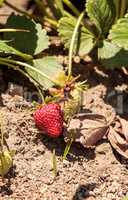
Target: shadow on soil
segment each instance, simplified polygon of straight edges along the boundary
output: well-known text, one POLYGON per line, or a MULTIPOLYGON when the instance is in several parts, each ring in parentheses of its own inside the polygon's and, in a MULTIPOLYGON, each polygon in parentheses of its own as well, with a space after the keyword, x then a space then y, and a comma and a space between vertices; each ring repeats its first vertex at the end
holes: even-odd
POLYGON ((3 183, 2 187, 1 185, 0 188, 0 192, 2 196, 8 195, 8 196, 12 195, 13 191, 11 188, 11 184, 12 184, 11 180, 13 177, 13 180, 16 176, 16 171, 15 173, 16 168, 15 164, 10 170, 8 174, 4 177, 2 181, 3 183))
POLYGON ((89 85, 89 88, 95 87, 101 84, 104 85, 107 91, 106 90, 106 95, 104 98, 105 103, 111 105, 116 111, 120 116, 124 116, 128 115, 128 89, 125 88, 125 85, 128 85, 128 74, 121 69, 116 69, 112 70, 106 69, 103 67, 97 64, 93 63, 89 63, 83 62, 81 61, 78 68, 78 64, 74 64, 74 69, 73 67, 74 74, 76 77, 79 73, 81 75, 82 73, 81 79, 82 81, 87 80, 87 84, 89 85), (121 103, 121 107, 120 105, 121 103))
MULTIPOLYGON (((65 144, 63 137, 57 138, 50 138, 46 136, 42 136, 42 134, 38 134, 36 139, 35 143, 38 143, 39 139, 46 147, 46 148, 50 150, 51 151, 56 150, 56 154, 57 156, 61 156, 62 157, 66 146, 66 142, 65 144)), ((95 149, 87 149, 83 147, 80 143, 73 143, 71 146, 69 153, 67 156, 67 159, 72 162, 73 162, 80 159, 81 156, 87 159, 88 160, 93 160, 95 157, 95 149)))
POLYGON ((72 199, 73 200, 80 200, 85 199, 90 196, 89 192, 94 190, 94 189, 96 186, 96 184, 94 183, 90 184, 82 185, 79 185, 72 199))

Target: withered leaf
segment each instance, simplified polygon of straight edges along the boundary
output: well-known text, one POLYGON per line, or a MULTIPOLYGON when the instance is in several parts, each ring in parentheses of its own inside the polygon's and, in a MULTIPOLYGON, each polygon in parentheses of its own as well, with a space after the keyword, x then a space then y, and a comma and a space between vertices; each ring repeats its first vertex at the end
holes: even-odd
POLYGON ((5 151, 1 153, 0 154, 0 175, 4 176, 5 175, 7 174, 9 170, 12 166, 13 165, 13 161, 9 151, 5 151))
POLYGON ((119 120, 121 124, 122 129, 122 133, 123 133, 125 137, 127 142, 128 142, 128 121, 127 121, 124 119, 119 117, 119 120))
POLYGON ((85 147, 90 148, 94 147, 99 140, 103 138, 103 137, 107 132, 109 128, 108 124, 107 123, 106 119, 103 115, 95 114, 89 113, 91 114, 83 113, 78 115, 77 114, 76 118, 72 119, 69 125, 68 129, 66 133, 65 138, 68 137, 68 133, 72 131, 70 130, 75 130, 76 134, 75 135, 75 142, 79 142, 85 147))
POLYGON ((113 127, 110 127, 108 135, 108 139, 110 142, 113 148, 120 154, 126 158, 128 158, 128 144, 124 139, 119 133, 115 131, 113 127))
POLYGON ((112 129, 110 134, 114 134, 113 135, 118 144, 125 146, 128 146, 128 144, 126 140, 125 139, 123 134, 120 134, 120 132, 117 132, 114 128, 112 129))

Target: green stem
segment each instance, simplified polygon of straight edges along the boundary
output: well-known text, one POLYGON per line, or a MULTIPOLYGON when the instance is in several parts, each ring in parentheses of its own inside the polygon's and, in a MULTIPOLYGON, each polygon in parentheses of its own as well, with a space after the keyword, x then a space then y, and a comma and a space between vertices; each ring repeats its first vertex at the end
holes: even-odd
POLYGON ((57 168, 56 155, 55 149, 53 150, 52 161, 53 169, 54 177, 58 176, 57 175, 57 168))
POLYGON ((58 85, 58 83, 53 80, 47 75, 41 71, 37 69, 37 68, 30 65, 26 63, 20 62, 22 61, 17 61, 6 58, 0 58, 0 62, 4 62, 7 63, 6 66, 9 62, 10 64, 19 65, 25 68, 29 68, 30 70, 34 71, 42 76, 52 82, 54 83, 52 84, 58 85))
POLYGON ((31 18, 35 18, 36 16, 27 12, 20 9, 16 7, 9 2, 5 0, 4 3, 9 7, 18 12, 24 14, 22 15, 29 16, 31 18))
POLYGON ((114 0, 115 5, 116 9, 116 17, 115 22, 116 22, 120 15, 120 0, 114 0))
POLYGON ((125 12, 127 4, 127 1, 126 3, 127 0, 121 0, 120 14, 120 18, 124 17, 125 12))
POLYGON ((0 148, 1 154, 0 155, 1 167, 2 171, 1 176, 2 174, 2 180, 4 178, 3 174, 4 168, 3 170, 3 165, 4 165, 2 157, 4 152, 3 149, 3 143, 4 139, 2 127, 2 123, 3 117, 1 113, 0 114, 0 132, 1 136, 0 141, 0 148))
POLYGON ((42 13, 44 15, 48 17, 48 18, 52 18, 51 17, 47 11, 46 6, 45 6, 43 1, 37 0, 35 0, 35 4, 36 3, 38 8, 42 13))
POLYGON ((42 95, 42 90, 41 90, 39 85, 41 84, 39 83, 30 76, 23 70, 18 67, 17 67, 12 64, 5 62, 0 61, 0 64, 3 65, 7 65, 9 67, 19 71, 21 73, 25 76, 34 84, 38 91, 41 97, 43 103, 45 103, 43 93, 42 95))
POLYGON ((36 16, 37 15, 35 15, 31 13, 29 13, 23 10, 16 7, 7 1, 5 0, 4 2, 7 6, 20 13, 31 18, 31 19, 35 19, 33 20, 37 21, 41 23, 45 20, 52 25, 53 25, 53 29, 54 28, 57 26, 57 22, 54 20, 47 17, 44 17, 44 19, 41 18, 36 16))
POLYGON ((37 0, 35 0, 36 3, 38 7, 41 11, 44 16, 44 18, 47 22, 56 27, 57 27, 57 21, 52 18, 52 17, 47 10, 45 5, 44 5, 43 1, 37 0))
MULTIPOLYGON (((41 84, 37 82, 39 81, 37 81, 30 76, 23 70, 18 67, 17 68, 17 69, 19 72, 25 76, 34 84, 38 91, 43 103, 45 103, 44 96, 42 92, 42 90, 41 90, 39 85, 41 84)), ((11 64, 7 63, 9 64, 8 67, 10 64, 10 67, 15 68, 15 66, 11 64)), ((1 62, 0 64, 2 64, 1 62)), ((4 63, 3 62, 3 64, 4 64, 4 63)))
POLYGON ((55 0, 56 5, 59 10, 60 13, 63 17, 64 11, 64 9, 62 0, 55 0))
POLYGON ((48 19, 45 15, 44 20, 46 21, 50 24, 51 24, 55 29, 58 25, 57 21, 49 18, 48 19))
POLYGON ((69 140, 65 148, 63 156, 63 160, 66 160, 68 154, 70 149, 73 142, 72 138, 71 140, 69 140))
POLYGON ((76 25, 73 32, 70 45, 69 52, 69 58, 68 73, 68 79, 69 77, 69 80, 72 75, 72 62, 73 50, 74 46, 77 33, 80 25, 85 13, 83 12, 82 12, 79 17, 77 21, 76 25))
POLYGON ((68 12, 64 10, 64 16, 69 17, 73 19, 74 19, 74 16, 68 12))
POLYGON ((0 32, 31 32, 29 30, 21 29, 7 28, 3 28, 5 29, 0 29, 0 32))
POLYGON ((1 134, 0 141, 0 151, 3 152, 3 151, 4 137, 2 127, 3 121, 3 117, 1 113, 0 114, 0 136, 1 134))
POLYGON ((39 87, 37 87, 38 92, 42 100, 43 104, 46 104, 44 96, 41 88, 39 87))
POLYGON ((80 14, 79 10, 68 0, 63 0, 63 1, 72 11, 76 16, 79 16, 80 14))
POLYGON ((48 7, 49 7, 52 14, 53 18, 58 19, 59 19, 57 8, 56 8, 53 0, 47 0, 48 7))

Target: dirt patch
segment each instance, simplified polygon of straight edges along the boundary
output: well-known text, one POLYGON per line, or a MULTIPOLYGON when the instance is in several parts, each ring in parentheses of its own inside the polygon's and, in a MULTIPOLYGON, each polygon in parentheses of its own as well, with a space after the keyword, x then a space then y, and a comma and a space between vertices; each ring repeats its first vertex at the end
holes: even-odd
MULTIPOLYGON (((20 97, 16 98, 13 104, 8 103, 15 99, 7 94, 2 95, 4 105, 0 108, 6 118, 5 132, 7 136, 7 141, 10 148, 16 150, 16 154, 14 158, 14 166, 5 179, 4 182, 0 181, 0 200, 25 200, 29 199, 36 200, 44 199, 42 200, 82 200, 86 199, 95 200, 121 200, 127 194, 128 182, 128 176, 127 161, 113 151, 108 141, 104 138, 97 146, 95 150, 84 149, 80 144, 73 144, 69 155, 68 156, 68 160, 62 162, 62 157, 65 146, 63 138, 53 139, 47 137, 41 134, 35 126, 32 115, 33 104, 27 102, 20 97), (56 150, 57 160, 58 176, 54 178, 52 167, 52 152, 54 148, 56 150)), ((104 98, 106 95, 106 90, 103 85, 99 85, 88 90, 87 95, 88 99, 86 100, 85 108, 95 110, 96 112, 100 112, 103 110, 104 98)))
MULTIPOLYGON (((26 101, 22 96, 14 95, 5 91, 8 87, 8 82, 14 82, 21 85, 27 87, 31 90, 35 89, 28 81, 18 74, 10 69, 4 68, 3 72, 0 68, 0 93, 3 93, 0 97, 0 112, 2 112, 6 120, 4 130, 10 150, 11 149, 17 150, 14 159, 14 165, 3 181, 0 178, 0 199, 3 200, 83 200, 122 200, 124 196, 128 195, 128 162, 122 157, 114 151, 106 138, 103 138, 97 145, 95 149, 87 149, 78 143, 72 145, 67 161, 62 161, 62 157, 66 143, 65 143, 63 137, 56 139, 49 138, 42 134, 35 126, 32 115, 34 107, 32 103, 26 101), (53 173, 52 158, 52 152, 54 148, 56 152, 58 176, 55 178, 53 173)), ((86 80, 90 88, 87 92, 83 101, 85 110, 105 115, 106 118, 110 112, 114 114, 116 113, 126 118, 128 115, 128 97, 127 93, 128 87, 128 77, 123 70, 104 70, 93 63, 89 56, 82 60, 78 57, 73 58, 73 74, 75 75, 82 74, 81 80, 86 80), (123 107, 120 107, 120 102, 122 103, 123 107)), ((53 35, 50 38, 51 46, 45 53, 49 55, 57 55, 60 62, 65 66, 68 62, 68 58, 67 54, 64 50, 59 38, 50 32, 49 35, 53 35)), ((6 7, 0 9, 1 19, 1 23, 4 23, 12 11, 6 7)), ((19 8, 26 9, 28 0, 18 1, 14 0, 10 2, 19 8)), ((46 30, 51 31, 51 29, 46 30)))

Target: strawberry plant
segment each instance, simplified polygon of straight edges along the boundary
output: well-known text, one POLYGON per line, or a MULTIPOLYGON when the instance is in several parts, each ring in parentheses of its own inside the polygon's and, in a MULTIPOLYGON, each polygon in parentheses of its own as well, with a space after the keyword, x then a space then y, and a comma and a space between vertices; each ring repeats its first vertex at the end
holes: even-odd
MULTIPOLYGON (((11 68, 20 72, 30 80, 37 88, 42 98, 44 104, 48 102, 48 105, 44 105, 35 112, 34 117, 36 123, 38 127, 49 135, 53 137, 57 137, 62 134, 63 126, 64 122, 68 123, 75 114, 79 111, 81 98, 81 94, 82 90, 86 88, 85 82, 76 82, 79 76, 74 78, 72 75, 72 62, 70 62, 68 73, 67 75, 61 66, 57 61, 56 57, 52 56, 47 56, 42 52, 49 47, 49 37, 48 37, 45 29, 42 29, 41 25, 37 23, 25 14, 24 16, 11 14, 9 17, 5 25, 6 29, 2 30, 3 35, 0 41, 0 50, 1 54, 0 59, 0 63, 3 67, 5 65, 11 68), (49 90, 49 96, 44 99, 43 92, 45 90, 49 90), (65 104, 65 113, 63 113, 60 106, 59 103, 65 104), (63 120, 63 114, 65 115, 63 120)), ((70 54, 70 59, 71 61, 72 54, 70 54)))
POLYGON ((58 30, 59 34, 63 41, 66 48, 71 48, 71 39, 74 44, 73 53, 74 55, 78 54, 82 57, 86 54, 90 53, 91 51, 95 51, 98 59, 103 65, 110 68, 126 66, 128 65, 128 58, 127 60, 128 52, 128 45, 127 41, 128 37, 128 17, 127 13, 128 7, 128 1, 126 0, 116 1, 118 0, 87 0, 85 4, 85 9, 78 19, 73 16, 64 16, 60 19, 59 24, 58 30), (86 12, 88 18, 84 18, 86 12))
POLYGON ((53 86, 53 85, 57 85, 61 84, 57 80, 63 74, 64 74, 63 68, 57 61, 57 60, 55 56, 43 56, 39 57, 38 55, 40 55, 43 51, 49 47, 49 38, 47 35, 46 30, 42 29, 41 25, 36 23, 28 17, 24 16, 15 15, 11 15, 8 19, 6 25, 6 29, 0 31, 4 31, 3 37, 0 41, 0 52, 2 53, 0 57, 0 63, 1 65, 5 65, 9 67, 19 71, 24 75, 28 77, 34 84, 40 92, 53 86), (12 30, 12 26, 13 28, 13 32, 5 32, 6 31, 12 30))
MULTIPOLYGON (((20 72, 30 80, 36 87, 42 98, 43 104, 35 111, 34 116, 35 123, 39 129, 49 136, 54 137, 58 137, 63 134, 67 141, 67 145, 64 152, 63 159, 65 159, 73 142, 80 142, 84 147, 93 148, 98 141, 104 136, 106 136, 114 148, 122 155, 128 159, 127 142, 127 132, 125 128, 127 123, 120 118, 113 117, 110 123, 104 116, 92 113, 79 113, 82 105, 82 95, 87 86, 85 82, 77 82, 79 77, 73 77, 72 72, 72 57, 77 54, 82 57, 92 51, 96 52, 97 57, 104 65, 112 68, 115 67, 127 66, 128 62, 127 56, 128 54, 127 33, 128 21, 128 17, 127 13, 128 5, 127 1, 123 0, 119 1, 109 0, 87 0, 85 4, 85 9, 81 14, 78 10, 69 0, 56 1, 46 0, 47 4, 52 12, 48 12, 43 1, 37 0, 35 2, 44 14, 43 19, 55 26, 58 26, 58 32, 64 43, 65 47, 69 49, 69 61, 67 71, 63 69, 63 66, 59 64, 55 56, 46 56, 45 50, 49 48, 49 38, 45 29, 43 29, 41 25, 35 21, 41 21, 37 19, 34 15, 28 13, 17 9, 5 0, 1 2, 24 14, 23 16, 13 14, 9 16, 5 25, 6 29, 1 29, 0 32, 4 32, 0 40, 0 65, 4 66, 5 65, 20 72), (72 11, 70 15, 64 8, 65 4, 72 11), (49 96, 43 96, 45 90, 47 90, 49 96), (116 122, 120 125, 119 129, 117 131, 116 122), (84 17, 86 13, 89 17, 84 17), (79 123, 76 123, 78 119, 79 123), (77 127, 74 125, 80 125, 77 127)), ((1 160, 0 170, 2 175, 6 174, 12 165, 12 159, 10 151, 4 151, 1 147, 1 152, 0 156, 1 160)), ((56 162, 53 163, 55 174, 57 174, 56 166, 56 162)), ((53 155, 55 162, 55 151, 53 155)), ((3 141, 0 146, 3 147, 3 141)))
MULTIPOLYGON (((34 0, 34 3, 40 12, 39 16, 38 16, 33 13, 26 12, 26 11, 19 8, 18 8, 10 2, 6 0, 2 0, 0 3, 0 7, 1 6, 5 5, 11 8, 19 13, 20 13, 33 19, 38 22, 42 23, 47 22, 54 28, 55 28, 55 30, 58 25, 58 21, 62 16, 67 15, 67 16, 70 15, 70 11, 73 15, 78 16, 79 16, 80 13, 76 6, 75 6, 73 1, 67 0, 48 0, 44 1, 38 0, 34 0), (66 7, 67 9, 64 8, 66 7)), ((74 2, 78 4, 80 2, 74 2)))
POLYGON ((15 151, 14 150, 10 150, 8 145, 7 144, 4 133, 4 128, 5 118, 1 112, 0 114, 0 174, 3 178, 5 176, 13 165, 13 157, 15 153, 15 151))
POLYGON ((127 196, 122 199, 124 200, 128 200, 128 197, 127 196))

